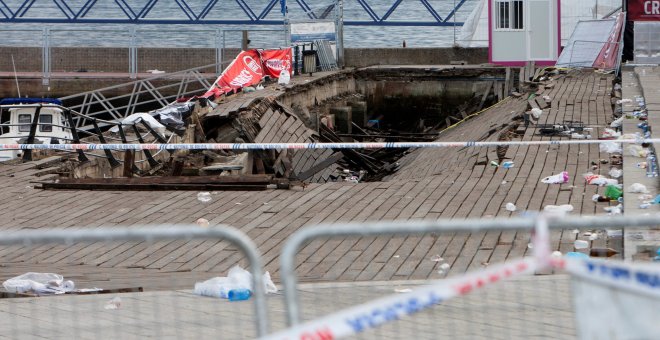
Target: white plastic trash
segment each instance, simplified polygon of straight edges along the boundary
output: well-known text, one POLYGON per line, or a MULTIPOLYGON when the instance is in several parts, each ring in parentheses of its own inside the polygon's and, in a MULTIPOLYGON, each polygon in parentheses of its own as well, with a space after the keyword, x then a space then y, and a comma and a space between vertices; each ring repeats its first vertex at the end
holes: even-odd
POLYGON ((614 142, 603 142, 605 143, 600 143, 599 148, 600 152, 613 153, 620 153, 622 152, 621 145, 620 143, 614 142))
POLYGON ((542 182, 548 184, 559 184, 568 183, 569 179, 568 171, 564 171, 559 174, 554 175, 546 177, 542 179, 542 182))
POLYGON ((51 273, 41 273, 30 272, 11 278, 3 282, 3 287, 8 291, 14 293, 21 293, 32 292, 38 294, 61 294, 75 289, 75 285, 74 282, 69 280, 65 281, 62 275, 51 273))
MULTIPOLYGON (((194 294, 205 296, 217 297, 227 299, 230 290, 241 289, 253 290, 251 273, 237 265, 231 268, 228 272, 227 277, 217 277, 201 282, 197 282, 194 287, 194 294)), ((266 293, 276 293, 278 290, 271 278, 269 272, 266 272, 263 276, 264 287, 266 293)))
POLYGON ((575 250, 576 249, 585 249, 589 247, 589 242, 584 240, 576 240, 574 243, 575 250))
POLYGON ((645 185, 644 185, 640 183, 633 183, 633 184, 629 186, 628 191, 630 193, 637 193, 648 194, 649 192, 645 185))
POLYGON ((282 70, 280 73, 278 80, 278 84, 285 85, 289 84, 290 80, 290 75, 288 71, 286 70, 282 70))
POLYGON ((570 204, 565 204, 563 205, 548 205, 544 207, 544 211, 547 212, 552 213, 556 213, 565 214, 573 211, 574 207, 570 204))
POLYGON ((197 194, 197 199, 201 202, 206 203, 211 201, 212 197, 210 192, 201 192, 197 194))
POLYGON ((622 176, 622 170, 617 168, 613 168, 609 171, 609 175, 614 178, 618 178, 622 176))
POLYGON ((541 109, 537 108, 532 108, 531 111, 531 115, 532 115, 534 119, 539 120, 542 115, 543 111, 541 109))
POLYGON ((507 211, 513 212, 516 211, 517 208, 516 205, 510 202, 508 203, 507 203, 505 207, 507 211))

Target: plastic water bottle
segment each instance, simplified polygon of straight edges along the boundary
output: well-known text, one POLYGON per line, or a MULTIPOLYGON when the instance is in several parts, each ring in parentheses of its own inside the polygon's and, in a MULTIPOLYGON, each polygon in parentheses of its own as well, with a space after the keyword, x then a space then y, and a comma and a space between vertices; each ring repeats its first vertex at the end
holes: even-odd
POLYGON ((646 173, 647 177, 657 177, 658 175, 658 167, 656 161, 655 156, 653 152, 649 152, 647 156, 646 162, 647 164, 646 169, 646 173))
POLYGON ((237 301, 248 300, 251 296, 251 291, 248 289, 233 289, 228 292, 228 297, 229 301, 237 301))
POLYGON ((514 165, 515 164, 511 161, 506 161, 502 163, 502 167, 506 169, 509 169, 513 167, 514 165))

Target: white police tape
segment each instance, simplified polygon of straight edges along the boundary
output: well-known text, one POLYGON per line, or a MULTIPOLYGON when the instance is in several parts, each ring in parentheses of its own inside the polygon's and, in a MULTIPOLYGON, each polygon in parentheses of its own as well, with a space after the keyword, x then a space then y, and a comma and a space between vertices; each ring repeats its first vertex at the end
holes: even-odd
POLYGON ((593 259, 564 258, 552 260, 554 266, 564 269, 571 274, 592 282, 638 293, 644 293, 660 297, 660 266, 653 264, 647 264, 618 261, 608 261, 593 259))
POLYGON ((158 144, 0 144, 0 150, 105 150, 226 150, 255 150, 300 149, 369 149, 392 148, 437 148, 460 147, 486 147, 509 146, 533 146, 556 145, 597 144, 616 142, 615 143, 637 144, 648 143, 660 143, 660 139, 624 139, 620 140, 556 140, 524 141, 476 141, 454 142, 408 142, 354 143, 202 143, 158 144))
POLYGON ((467 294, 475 290, 515 276, 534 273, 537 268, 535 258, 527 258, 491 266, 486 269, 459 277, 441 280, 431 285, 419 288, 407 293, 394 295, 379 299, 335 313, 307 323, 268 336, 262 339, 280 340, 289 339, 333 339, 359 333, 377 327, 382 324, 397 320, 406 315, 410 315, 432 307, 454 297, 467 294))

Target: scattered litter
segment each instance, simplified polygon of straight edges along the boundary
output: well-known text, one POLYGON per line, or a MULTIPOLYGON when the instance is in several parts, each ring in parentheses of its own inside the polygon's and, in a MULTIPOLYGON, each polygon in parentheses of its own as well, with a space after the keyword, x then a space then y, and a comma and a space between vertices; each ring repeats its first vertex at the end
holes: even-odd
POLYGON ((600 200, 604 198, 604 197, 598 194, 594 194, 592 197, 592 201, 597 202, 602 201, 600 200))
POLYGON ((235 205, 242 205, 242 203, 238 202, 236 202, 235 205))
POLYGON ((446 263, 444 263, 440 265, 439 268, 441 270, 444 272, 448 271, 450 268, 451 267, 450 264, 446 263))
POLYGON ((632 100, 627 98, 622 99, 618 100, 616 102, 617 106, 618 105, 630 103, 632 103, 632 100))
POLYGON ((645 185, 644 185, 640 183, 632 183, 634 184, 630 185, 627 191, 628 192, 633 193, 637 193, 648 194, 649 192, 645 185))
POLYGON ((529 249, 533 249, 533 243, 529 242, 531 243, 528 243, 527 248, 529 249))
POLYGON ((589 235, 589 240, 592 241, 593 241, 598 239, 598 234, 596 233, 592 233, 594 234, 589 235))
POLYGON ((289 72, 286 70, 282 70, 280 73, 278 80, 278 84, 283 85, 288 85, 291 79, 289 72))
POLYGON ((621 229, 616 229, 614 230, 606 230, 607 236, 610 237, 622 237, 623 234, 621 229))
POLYGON ((622 170, 617 168, 613 168, 609 171, 609 175, 614 178, 618 178, 622 176, 622 170))
POLYGON ((648 155, 648 149, 641 147, 643 146, 637 145, 630 145, 628 148, 629 154, 634 157, 646 158, 648 155))
POLYGON ((546 102, 551 101, 551 97, 547 95, 545 95, 542 97, 546 102))
POLYGON ((620 203, 619 205, 612 207, 604 207, 604 210, 610 214, 608 215, 620 215, 622 212, 622 206, 620 203))
POLYGON ((104 309, 109 310, 115 310, 120 308, 121 304, 121 298, 119 297, 114 297, 114 298, 108 301, 104 307, 104 309))
POLYGON ((436 262, 440 262, 444 260, 440 255, 435 255, 431 260, 431 261, 436 262))
POLYGON ((242 90, 245 93, 251 93, 256 91, 256 89, 254 87, 250 86, 245 86, 247 87, 243 87, 242 90))
POLYGON ((589 256, 583 253, 577 252, 567 252, 566 255, 566 257, 582 259, 589 259, 589 256))
POLYGON ((569 204, 566 204, 562 205, 558 205, 560 206, 554 205, 548 205, 544 207, 544 211, 550 213, 552 213, 565 214, 573 211, 574 209, 573 205, 569 204))
POLYGON ((263 90, 265 89, 263 85, 261 84, 260 84, 256 86, 256 90, 258 91, 263 90))
POLYGON ((507 203, 505 207, 507 211, 513 212, 516 211, 517 207, 513 203, 509 202, 510 203, 507 203))
POLYGON ((619 180, 606 178, 605 176, 594 174, 590 172, 583 175, 587 184, 594 185, 602 186, 609 185, 617 185, 619 180))
POLYGON ((510 161, 506 161, 501 164, 503 168, 508 169, 509 169, 515 166, 514 162, 510 161))
POLYGON ((163 74, 167 72, 161 70, 155 69, 151 69, 153 70, 149 70, 145 71, 148 73, 155 74, 163 74))
POLYGON ((575 250, 576 249, 585 249, 589 247, 589 242, 584 240, 576 240, 574 243, 575 250))
POLYGON ((600 143, 599 148, 600 152, 613 153, 620 153, 622 152, 621 145, 620 143, 614 142, 602 142, 604 143, 600 143))
POLYGON ((496 161, 491 161, 490 164, 492 167, 499 167, 499 163, 496 161))
POLYGON ((546 177, 542 179, 542 182, 548 184, 559 184, 568 183, 569 179, 568 171, 564 171, 559 174, 554 175, 546 177))
POLYGON ((638 162, 636 165, 636 167, 642 169, 646 169, 647 165, 647 163, 645 162, 638 162))
POLYGON ((209 221, 207 219, 203 218, 199 218, 196 222, 197 225, 201 227, 209 227, 209 221))
POLYGON ((199 192, 197 195, 197 199, 201 202, 206 203, 211 201, 212 200, 211 193, 209 192, 199 192))
POLYGON ((590 139, 591 137, 590 135, 586 135, 577 133, 571 133, 571 138, 574 139, 590 139))
POLYGON ((647 209, 651 207, 651 203, 643 203, 639 205, 639 208, 642 209, 647 209))
POLYGON ((393 258, 400 258, 400 255, 393 255, 393 258))
POLYGON ((621 117, 611 122, 610 127, 614 128, 618 128, 622 126, 622 124, 624 117, 621 117))
POLYGON ((562 253, 559 251, 553 251, 551 255, 554 258, 560 258, 562 257, 562 253))
POLYGON ((537 108, 532 108, 531 111, 531 113, 534 119, 539 120, 543 112, 541 109, 537 108))
POLYGON ((604 191, 604 196, 612 200, 617 200, 623 196, 623 193, 619 185, 607 185, 605 192, 604 191))
POLYGON ((602 134, 602 138, 604 139, 617 138, 621 136, 621 132, 619 132, 609 128, 605 128, 602 134))
POLYGON ((501 185, 506 185, 507 183, 507 181, 502 181, 501 185))
POLYGON ((63 294, 74 290, 75 286, 74 282, 69 280, 64 280, 63 276, 53 273, 41 273, 30 272, 11 278, 3 282, 3 287, 8 291, 14 293, 26 293, 30 292, 36 294, 63 294))
MULTIPOLYGON (((228 277, 215 277, 205 281, 196 283, 194 287, 194 294, 205 296, 218 297, 228 299, 230 291, 235 290, 245 290, 252 291, 252 277, 251 273, 237 265, 228 270, 228 277)), ((277 289, 270 276, 269 272, 266 272, 263 276, 263 280, 266 293, 276 293, 277 289)), ((245 293, 238 291, 234 293, 245 293)))
POLYGON ((647 201, 653 199, 653 196, 648 194, 645 194, 638 196, 638 200, 643 201, 647 201))
POLYGON ((407 293, 412 292, 412 289, 406 288, 399 288, 395 289, 395 292, 398 293, 407 293))

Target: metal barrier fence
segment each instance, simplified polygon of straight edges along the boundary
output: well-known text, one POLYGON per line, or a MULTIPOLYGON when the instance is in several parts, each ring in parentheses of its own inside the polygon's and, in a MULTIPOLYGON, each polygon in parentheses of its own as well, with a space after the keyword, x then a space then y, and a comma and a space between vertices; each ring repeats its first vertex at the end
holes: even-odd
MULTIPOLYGON (((11 231, 0 235, 0 256, 3 263, 3 277, 15 271, 15 275, 38 271, 46 273, 62 269, 65 280, 73 280, 77 287, 91 284, 107 286, 107 291, 95 292, 91 285, 73 295, 69 294, 46 297, 15 297, 22 294, 3 293, 0 300, 0 335, 15 339, 30 337, 59 338, 88 338, 109 337, 210 338, 222 334, 229 338, 252 338, 267 334, 268 324, 261 258, 253 242, 242 232, 229 227, 200 228, 196 226, 166 226, 156 228, 109 228, 67 230, 11 231), (234 246, 246 256, 252 276, 253 298, 243 303, 196 296, 182 289, 190 290, 194 281, 203 281, 213 276, 226 276, 224 272, 205 271, 193 272, 184 280, 162 269, 170 266, 176 272, 177 259, 170 259, 175 253, 185 258, 186 252, 163 252, 180 249, 184 243, 194 246, 211 245, 217 249, 226 241, 234 246), (145 285, 153 290, 139 294, 129 293, 140 291, 135 285, 145 285), (132 264, 121 265, 126 260, 132 264)), ((231 249, 225 245, 222 249, 231 249)))
POLYGON ((574 321, 576 317, 571 301, 571 291, 567 275, 557 275, 515 279, 517 275, 538 272, 550 273, 538 259, 549 258, 551 240, 573 244, 579 235, 565 241, 562 230, 581 229, 601 230, 612 228, 660 226, 660 216, 603 216, 599 217, 553 217, 480 220, 451 220, 333 224, 308 227, 295 233, 287 240, 281 255, 281 274, 286 302, 288 325, 294 328, 269 337, 275 339, 298 337, 331 338, 352 334, 362 334, 368 338, 407 338, 411 337, 434 338, 444 335, 454 338, 486 338, 539 337, 560 338, 575 337, 579 330, 574 321), (482 270, 437 281, 428 287, 418 287, 432 282, 425 280, 406 281, 412 272, 421 271, 430 279, 442 279, 451 266, 458 266, 460 270, 472 269, 453 247, 498 246, 502 241, 514 243, 511 252, 494 262, 487 259, 482 270), (324 271, 344 270, 338 279, 354 277, 370 280, 367 284, 343 283, 332 282, 331 278, 322 276, 323 284, 298 284, 297 269, 303 276, 324 271), (378 275, 364 275, 370 265, 382 267, 378 275), (534 259, 521 259, 529 251, 536 253, 534 259), (303 255, 306 261, 298 267, 295 259, 303 255), (472 292, 495 283, 500 287, 472 292), (397 281, 388 280, 382 272, 401 279, 397 281), (336 263, 350 259, 342 269, 336 263), (338 260, 333 267, 323 261, 338 260), (438 250, 436 258, 425 256, 438 250), (360 254, 347 252, 354 248, 359 249, 360 254), (505 286, 498 282, 504 279, 510 280, 505 286), (407 294, 384 297, 395 292, 407 294), (378 251, 367 256, 373 246, 378 251), (477 244, 469 238, 476 234, 477 244), (536 233, 527 233, 536 227, 536 233), (298 327, 303 320, 308 322, 298 327))
MULTIPOLYGON (((248 47, 277 48, 287 45, 284 29, 196 29, 191 31, 166 29, 108 28, 82 28, 70 29, 45 27, 40 29, 28 28, 0 28, 0 32, 11 37, 2 43, 4 54, 16 54, 15 68, 19 72, 34 72, 41 69, 43 85, 49 85, 52 72, 77 72, 83 76, 88 72, 100 72, 127 73, 131 79, 136 79, 139 72, 164 70, 169 72, 181 70, 186 63, 176 59, 191 60, 189 65, 199 71, 214 72, 217 77, 222 71, 224 66, 230 62, 234 55, 224 55, 228 53, 235 53, 237 41, 241 42, 241 34, 244 30, 251 34, 250 40, 255 42, 248 47), (152 42, 159 42, 155 46, 168 46, 168 42, 175 42, 177 46, 187 46, 163 59, 161 55, 167 47, 156 48, 152 42), (87 40, 86 46, 80 46, 77 40, 87 40), (190 40, 195 40, 191 48, 190 40), (36 62, 40 60, 41 67, 36 62), (203 68, 198 65, 208 65, 203 68)), ((14 70, 14 65, 4 61, 0 66, 1 71, 10 72, 14 70)))

